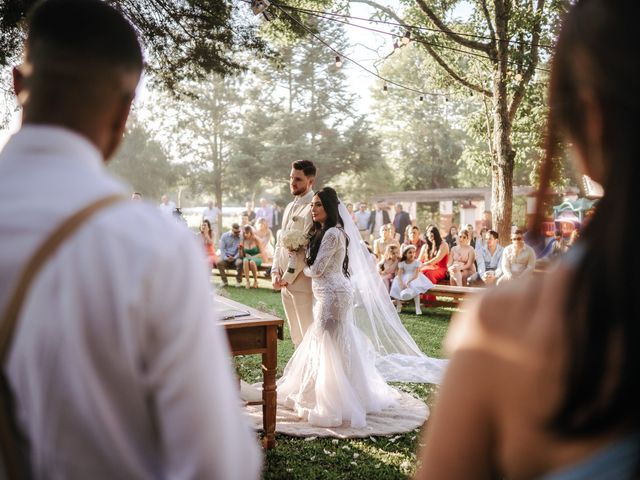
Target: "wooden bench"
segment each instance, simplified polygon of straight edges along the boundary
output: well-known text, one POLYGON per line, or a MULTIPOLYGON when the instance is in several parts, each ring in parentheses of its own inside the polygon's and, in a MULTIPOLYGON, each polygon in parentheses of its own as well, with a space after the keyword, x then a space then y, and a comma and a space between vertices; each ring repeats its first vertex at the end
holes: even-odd
MULTIPOLYGON (((271 273, 272 264, 262 264, 258 269, 259 274, 261 274, 263 278, 271 280, 271 273)), ((227 268, 227 277, 235 277, 235 268, 227 268)), ((211 274, 215 276, 220 276, 218 268, 214 267, 212 270, 211 274)))
POLYGON ((444 301, 436 299, 428 302, 425 306, 445 306, 449 307, 454 306, 458 306, 464 299, 467 295, 482 292, 486 289, 483 287, 476 287, 454 286, 441 284, 437 284, 426 292, 427 295, 432 295, 438 297, 445 297, 450 300, 444 301))

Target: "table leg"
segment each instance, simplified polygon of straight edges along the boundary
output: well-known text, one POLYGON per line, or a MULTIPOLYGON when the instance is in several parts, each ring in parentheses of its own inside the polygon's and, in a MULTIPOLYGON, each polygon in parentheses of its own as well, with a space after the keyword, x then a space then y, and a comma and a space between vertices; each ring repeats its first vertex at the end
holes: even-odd
POLYGON ((277 366, 277 329, 274 325, 267 328, 266 336, 267 350, 262 356, 263 380, 263 426, 265 434, 262 445, 266 448, 271 448, 275 447, 275 430, 277 407, 277 396, 275 379, 277 366))

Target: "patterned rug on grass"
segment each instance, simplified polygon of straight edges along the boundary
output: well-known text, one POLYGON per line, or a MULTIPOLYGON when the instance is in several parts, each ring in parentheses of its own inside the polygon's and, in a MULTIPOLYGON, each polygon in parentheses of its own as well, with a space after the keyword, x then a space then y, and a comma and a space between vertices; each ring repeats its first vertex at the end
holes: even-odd
MULTIPOLYGON (((295 415, 293 411, 278 404, 276 423, 276 432, 291 436, 302 437, 333 437, 342 439, 347 438, 360 438, 372 436, 381 436, 404 433, 420 428, 429 416, 429 408, 424 402, 402 391, 400 401, 397 407, 386 409, 377 414, 371 414, 367 416, 367 424, 364 428, 352 429, 349 425, 327 428, 313 426, 295 415)), ((262 405, 246 405, 245 410, 248 414, 255 429, 262 430, 262 405)))

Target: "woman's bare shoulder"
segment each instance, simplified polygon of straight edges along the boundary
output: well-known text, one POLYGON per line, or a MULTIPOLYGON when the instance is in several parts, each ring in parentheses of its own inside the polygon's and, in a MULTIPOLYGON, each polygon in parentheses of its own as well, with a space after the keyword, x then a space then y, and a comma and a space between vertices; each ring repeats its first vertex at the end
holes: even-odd
POLYGON ((560 321, 565 291, 571 272, 566 266, 552 272, 528 277, 490 288, 478 296, 465 301, 465 310, 455 315, 445 341, 446 348, 450 353, 462 349, 493 350, 497 341, 521 342, 528 341, 530 331, 537 329, 544 330, 545 326, 551 326, 560 321))

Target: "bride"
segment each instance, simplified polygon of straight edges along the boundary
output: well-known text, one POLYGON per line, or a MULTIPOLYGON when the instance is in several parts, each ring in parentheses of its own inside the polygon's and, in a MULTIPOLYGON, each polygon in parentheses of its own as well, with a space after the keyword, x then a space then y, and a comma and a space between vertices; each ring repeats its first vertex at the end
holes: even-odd
POLYGON ((313 197, 311 210, 314 223, 308 248, 306 274, 312 278, 312 288, 315 299, 314 322, 286 366, 278 385, 278 401, 291 408, 301 417, 318 426, 337 426, 347 421, 355 428, 366 425, 366 415, 395 405, 400 394, 385 381, 402 381, 439 383, 447 360, 430 359, 421 352, 402 324, 376 269, 376 265, 360 238, 356 225, 332 188, 326 186, 313 197))
POLYGON ((347 421, 353 428, 365 427, 367 413, 376 412, 396 404, 400 394, 386 383, 375 367, 375 355, 366 338, 355 325, 353 315, 353 290, 349 277, 349 258, 346 251, 349 241, 338 213, 338 200, 336 192, 331 187, 326 187, 313 196, 311 208, 313 223, 304 274, 312 278, 312 290, 315 298, 314 313, 314 322, 286 366, 282 377, 278 382, 278 401, 292 409, 311 424, 324 427, 336 427, 347 421))

